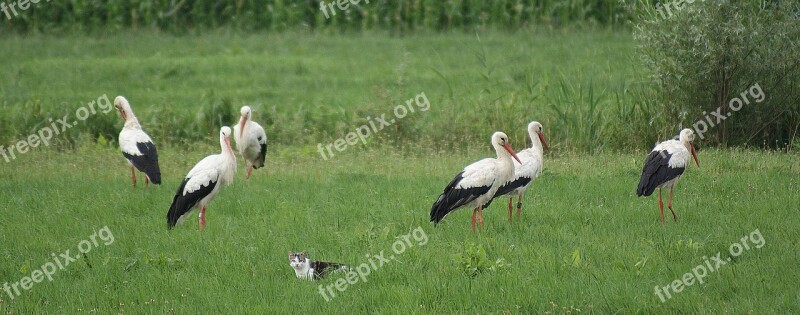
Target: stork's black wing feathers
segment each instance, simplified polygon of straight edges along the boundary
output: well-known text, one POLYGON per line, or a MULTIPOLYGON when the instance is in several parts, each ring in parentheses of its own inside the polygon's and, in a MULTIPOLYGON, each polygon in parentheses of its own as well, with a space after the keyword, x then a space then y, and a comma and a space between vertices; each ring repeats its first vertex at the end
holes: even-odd
POLYGON ((494 199, 505 195, 518 188, 526 186, 533 180, 529 177, 521 177, 499 188, 493 197, 483 208, 488 208, 494 199))
MULTIPOLYGON (((256 170, 257 169, 264 166, 265 161, 265 157, 267 150, 267 145, 265 141, 264 143, 260 143, 260 152, 257 159, 254 161, 253 166, 256 170)), ((258 141, 262 141, 261 137, 260 139, 259 137, 258 141)))
POLYGON ((131 155, 123 151, 123 155, 127 159, 140 171, 145 173, 153 184, 161 184, 161 174, 158 162, 158 154, 154 143, 150 142, 140 142, 136 144, 138 149, 143 155, 131 155))
POLYGON ((460 207, 474 200, 478 197, 486 193, 491 189, 491 185, 487 186, 474 187, 470 188, 455 188, 463 178, 463 171, 456 175, 454 179, 450 182, 443 192, 432 206, 430 214, 430 222, 439 223, 446 215, 460 207))
POLYGON ((681 167, 673 168, 668 165, 669 161, 673 156, 663 149, 662 151, 654 151, 649 154, 645 161, 640 181, 637 190, 637 196, 650 196, 658 186, 679 176, 685 171, 685 167, 681 167))
POLYGON ((168 229, 173 228, 177 223, 180 217, 189 212, 206 196, 212 192, 218 182, 216 181, 212 181, 206 186, 201 186, 201 188, 191 193, 183 194, 184 189, 190 178, 185 178, 179 187, 174 197, 167 216, 168 229))

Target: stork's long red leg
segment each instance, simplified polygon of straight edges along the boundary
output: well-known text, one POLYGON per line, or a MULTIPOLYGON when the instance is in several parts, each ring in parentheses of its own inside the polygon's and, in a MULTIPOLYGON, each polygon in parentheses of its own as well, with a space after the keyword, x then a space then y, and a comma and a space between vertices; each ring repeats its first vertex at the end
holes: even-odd
POLYGON ((135 170, 134 166, 131 166, 132 183, 134 190, 136 187, 136 179, 135 170))
POLYGON ((672 207, 672 199, 673 195, 674 185, 672 185, 670 189, 669 201, 668 202, 668 207, 672 213, 675 222, 676 220, 677 222, 677 217, 672 207))
POLYGON ((149 177, 145 175, 145 178, 146 190, 149 186, 149 177))
POLYGON ((205 207, 202 207, 201 205, 200 210, 199 218, 198 222, 199 228, 200 230, 204 230, 206 225, 206 221, 205 212, 206 211, 205 207))
POLYGON ((660 216, 662 224, 664 224, 665 220, 664 219, 663 204, 662 195, 662 191, 660 187, 659 190, 659 200, 660 216))
POLYGON ((475 208, 473 212, 471 224, 473 234, 475 231, 476 215, 478 211, 478 208, 475 208))
POLYGON ((510 223, 512 220, 512 216, 513 210, 512 205, 513 197, 509 197, 508 208, 508 218, 510 223))
POLYGON ((479 207, 478 208, 478 220, 479 226, 482 231, 483 228, 483 223, 482 210, 482 206, 481 206, 479 207))
POLYGON ((522 198, 524 196, 520 195, 519 196, 517 206, 517 216, 519 220, 521 217, 522 198))

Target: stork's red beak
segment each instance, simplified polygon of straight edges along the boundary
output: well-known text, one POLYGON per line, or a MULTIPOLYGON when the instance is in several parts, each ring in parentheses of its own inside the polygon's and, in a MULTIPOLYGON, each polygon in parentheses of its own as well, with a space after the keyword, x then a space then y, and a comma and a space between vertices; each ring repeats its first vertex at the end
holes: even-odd
POLYGON ((543 148, 549 150, 549 147, 545 139, 545 138, 541 132, 537 133, 539 138, 543 145, 543 148))
POLYGON ((243 133, 246 122, 246 116, 242 116, 242 119, 241 117, 239 126, 240 130, 240 137, 243 137, 244 135, 243 133))
POLYGON ((691 153, 697 166, 700 167, 699 162, 696 151, 695 150, 694 146, 690 143, 689 142, 691 153))
POLYGON ((503 144, 503 146, 512 156, 515 159, 521 164, 522 164, 520 160, 515 153, 511 147, 506 143, 507 144, 503 144))

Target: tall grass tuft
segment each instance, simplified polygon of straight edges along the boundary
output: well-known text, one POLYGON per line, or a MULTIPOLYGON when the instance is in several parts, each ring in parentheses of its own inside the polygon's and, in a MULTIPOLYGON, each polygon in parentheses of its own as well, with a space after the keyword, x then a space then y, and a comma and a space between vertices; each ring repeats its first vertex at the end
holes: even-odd
POLYGON ((601 150, 605 142, 604 140, 607 124, 602 108, 607 106, 608 102, 605 90, 596 92, 596 87, 592 81, 585 85, 577 84, 571 84, 566 78, 562 78, 556 87, 547 91, 545 96, 549 106, 555 117, 552 128, 557 137, 566 141, 564 145, 584 151, 594 152, 601 150))

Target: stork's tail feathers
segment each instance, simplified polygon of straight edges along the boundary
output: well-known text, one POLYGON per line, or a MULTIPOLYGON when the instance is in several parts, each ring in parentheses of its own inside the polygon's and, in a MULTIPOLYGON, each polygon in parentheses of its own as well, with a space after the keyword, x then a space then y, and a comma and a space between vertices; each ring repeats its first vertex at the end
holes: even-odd
POLYGON ((162 184, 161 183, 161 175, 160 170, 157 170, 157 171, 151 174, 146 174, 149 179, 151 183, 158 185, 162 184))
POLYGON ((261 150, 259 155, 258 158, 254 161, 253 166, 256 169, 263 167, 265 163, 265 159, 267 147, 267 143, 261 143, 261 150))
POLYGON ((168 212, 167 217, 167 229, 171 229, 175 227, 180 216, 180 215, 176 214, 179 212, 176 205, 178 204, 177 200, 178 196, 176 195, 173 200, 173 202, 168 212))
POLYGON ((437 224, 448 214, 453 210, 444 204, 444 200, 446 199, 443 193, 432 206, 430 213, 430 221, 437 224))
POLYGON ((182 215, 189 211, 186 209, 194 205, 187 205, 184 199, 183 192, 186 185, 190 178, 185 178, 182 182, 177 191, 174 197, 171 205, 166 217, 167 219, 167 225, 168 229, 174 228, 182 215))
POLYGON ((650 196, 655 190, 656 186, 654 185, 650 185, 649 181, 650 182, 649 178, 648 178, 643 175, 638 186, 637 191, 637 196, 650 196))

